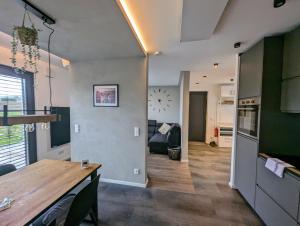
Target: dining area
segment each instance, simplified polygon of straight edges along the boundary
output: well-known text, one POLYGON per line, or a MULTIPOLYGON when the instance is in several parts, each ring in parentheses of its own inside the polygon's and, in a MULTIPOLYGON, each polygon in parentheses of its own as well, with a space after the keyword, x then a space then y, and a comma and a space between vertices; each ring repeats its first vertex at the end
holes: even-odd
POLYGON ((100 176, 96 171, 101 168, 101 164, 84 163, 59 160, 53 160, 45 159, 24 167, 17 170, 12 164, 0 165, 0 226, 21 226, 25 225, 38 226, 67 225, 72 226, 79 225, 83 222, 87 222, 98 226, 98 187, 100 176))

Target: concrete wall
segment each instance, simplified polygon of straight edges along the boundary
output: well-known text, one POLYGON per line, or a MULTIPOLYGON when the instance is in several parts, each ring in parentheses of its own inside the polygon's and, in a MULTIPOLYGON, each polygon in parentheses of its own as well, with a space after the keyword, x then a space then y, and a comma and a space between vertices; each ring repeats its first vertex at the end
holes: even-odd
POLYGON ((147 58, 139 57, 141 58, 134 58, 103 60, 88 62, 80 62, 72 64, 72 72, 73 74, 71 84, 71 137, 72 161, 79 161, 83 159, 88 159, 92 162, 101 163, 102 167, 99 172, 102 174, 102 180, 112 182, 129 184, 139 186, 144 186, 146 181, 146 163, 147 109, 147 58), (119 107, 93 107, 93 84, 119 84, 119 107), (140 127, 140 137, 134 137, 134 126, 140 127), (79 124, 80 128, 80 133, 74 133, 74 124, 79 124), (134 175, 134 168, 140 169, 140 175, 134 175))
POLYGON ((178 86, 150 86, 148 90, 148 99, 152 101, 148 101, 148 119, 151 119, 156 120, 159 122, 172 122, 179 123, 179 112, 180 90, 178 86), (160 99, 163 101, 161 103, 157 100, 160 99), (158 89, 162 90, 158 93, 158 89))
POLYGON ((190 85, 190 91, 206 91, 208 92, 207 101, 207 106, 206 135, 206 143, 210 143, 210 141, 215 140, 214 135, 214 129, 217 125, 217 110, 218 100, 220 96, 220 86, 216 84, 200 84, 196 85, 192 83, 190 85))
POLYGON ((180 116, 181 136, 181 161, 188 161, 188 144, 189 124, 189 96, 190 76, 190 72, 188 71, 182 71, 180 77, 179 83, 180 91, 180 116))
MULTIPOLYGON (((61 59, 55 56, 52 56, 52 74, 54 78, 52 79, 53 101, 53 106, 69 106, 70 86, 70 71, 67 69, 62 67, 61 59)), ((50 130, 45 130, 41 128, 41 124, 37 124, 37 156, 39 160, 46 158, 51 159, 65 159, 70 158, 70 144, 63 145, 59 147, 53 148, 51 150, 50 139, 50 130)), ((39 72, 36 77, 35 84, 36 82, 35 95, 35 103, 36 109, 43 109, 44 106, 50 106, 49 99, 49 93, 48 78, 46 77, 48 73, 47 55, 46 52, 41 50, 40 52, 41 56, 41 60, 38 65, 39 72)), ((11 37, 5 34, 0 33, 0 64, 11 66, 11 62, 9 58, 11 57, 10 45, 11 37)), ((18 62, 22 62, 22 55, 17 55, 18 62)))

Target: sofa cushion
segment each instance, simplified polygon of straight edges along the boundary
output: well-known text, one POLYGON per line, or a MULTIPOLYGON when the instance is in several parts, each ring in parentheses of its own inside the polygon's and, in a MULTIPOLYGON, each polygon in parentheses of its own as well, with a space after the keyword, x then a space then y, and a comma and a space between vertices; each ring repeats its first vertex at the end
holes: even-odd
POLYGON ((148 140, 150 140, 150 138, 154 135, 156 131, 156 127, 157 125, 156 120, 148 120, 148 140))
POLYGON ((158 130, 160 133, 164 135, 167 134, 171 127, 171 126, 165 123, 163 123, 163 124, 158 130))
POLYGON ((167 139, 167 135, 159 133, 157 133, 153 135, 150 140, 149 143, 166 143, 166 144, 168 143, 167 139))

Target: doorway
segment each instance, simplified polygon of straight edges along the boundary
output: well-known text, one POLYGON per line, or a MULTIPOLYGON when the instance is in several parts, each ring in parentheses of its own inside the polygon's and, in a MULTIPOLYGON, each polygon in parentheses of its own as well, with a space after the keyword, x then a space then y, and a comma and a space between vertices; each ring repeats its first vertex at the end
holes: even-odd
POLYGON ((194 141, 205 142, 206 134, 206 124, 207 104, 207 92, 190 92, 189 114, 189 141, 194 141))

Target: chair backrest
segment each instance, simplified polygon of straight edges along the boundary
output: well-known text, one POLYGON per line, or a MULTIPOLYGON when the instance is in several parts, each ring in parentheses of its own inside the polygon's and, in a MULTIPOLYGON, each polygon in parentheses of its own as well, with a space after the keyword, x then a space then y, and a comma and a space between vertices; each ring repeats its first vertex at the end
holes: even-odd
POLYGON ((75 226, 80 225, 80 224, 88 214, 92 207, 92 206, 98 201, 94 198, 97 197, 97 190, 99 182, 100 175, 96 177, 86 186, 76 195, 72 203, 70 208, 64 225, 67 226, 75 226))
POLYGON ((12 164, 6 164, 4 165, 0 165, 0 176, 7 174, 16 170, 16 167, 12 164))

